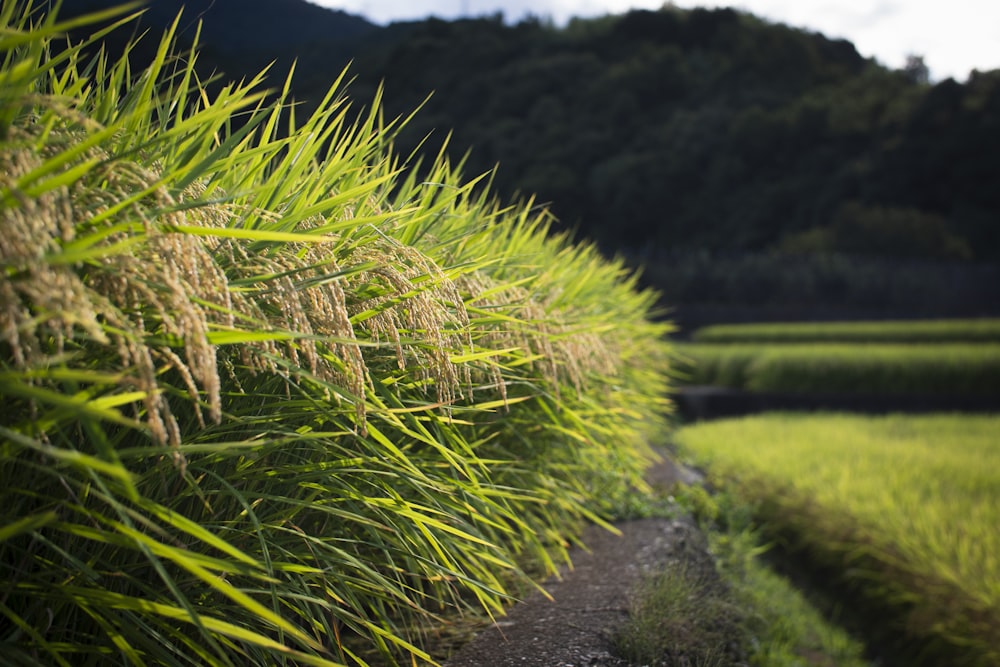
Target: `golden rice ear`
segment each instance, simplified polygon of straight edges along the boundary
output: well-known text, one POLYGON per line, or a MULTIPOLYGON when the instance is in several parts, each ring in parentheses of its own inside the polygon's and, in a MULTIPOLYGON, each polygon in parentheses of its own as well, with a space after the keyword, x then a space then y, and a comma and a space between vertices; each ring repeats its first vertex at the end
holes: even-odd
POLYGON ((16 206, 4 206, 1 211, 0 260, 6 269, 8 278, 3 283, 0 306, 0 334, 9 345, 17 368, 25 368, 36 363, 49 354, 62 354, 65 340, 73 337, 73 329, 78 328, 98 342, 108 342, 86 287, 69 267, 52 265, 46 258, 49 253, 58 252, 61 240, 72 241, 74 233, 72 199, 66 187, 44 192, 34 198, 18 192, 16 185, 18 179, 42 166, 42 160, 35 150, 23 146, 31 139, 25 132, 12 128, 15 135, 0 153, 0 185, 18 199, 16 206))
MULTIPOLYGON (((177 369, 193 392, 198 386, 205 394, 213 421, 221 417, 220 387, 214 346, 208 342, 208 324, 214 315, 196 301, 210 303, 229 293, 226 281, 199 240, 179 234, 166 234, 150 223, 146 211, 169 210, 176 204, 163 188, 155 188, 159 176, 134 164, 114 160, 94 176, 76 183, 72 189, 63 185, 13 207, 4 207, 0 216, 4 239, 0 247, 0 260, 13 271, 0 294, 0 329, 19 368, 46 363, 46 358, 63 356, 71 342, 73 347, 99 345, 116 351, 122 371, 120 388, 144 393, 145 418, 154 441, 175 446, 180 443, 180 431, 156 379, 165 366, 177 369), (180 340, 185 359, 173 353, 166 355, 146 341, 151 337, 180 340), (88 234, 99 240, 85 245, 91 251, 86 260, 72 261, 73 241, 89 241, 88 234), (149 194, 126 205, 114 216, 93 224, 89 222, 146 190, 149 194), (89 180, 100 180, 102 187, 86 187, 89 180), (68 247, 71 254, 67 259, 60 258, 68 247)), ((0 160, 10 184, 41 165, 41 158, 28 149, 17 148, 0 151, 0 160)), ((169 212, 158 222, 169 226, 172 221, 169 212)))
POLYGON ((0 511, 4 516, 3 566, 15 576, 5 613, 23 632, 12 640, 19 655, 55 662, 111 653, 157 665, 182 654, 200 662, 244 664, 431 661, 415 642, 445 614, 477 607, 501 614, 512 579, 528 580, 517 563, 531 561, 552 572, 584 520, 599 518, 648 461, 643 434, 664 428, 658 414, 662 392, 645 305, 620 280, 621 269, 549 235, 544 214, 483 199, 444 159, 427 176, 399 166, 377 108, 353 122, 334 90, 311 117, 289 122, 291 81, 272 106, 257 89, 265 74, 247 83, 202 89, 191 52, 175 59, 171 44, 178 18, 144 72, 132 72, 128 61, 83 63, 83 53, 51 63, 46 45, 56 28, 0 68, 27 85, 0 150, 0 388, 13 405, 0 424, 0 511), (40 599, 57 600, 65 622, 53 623, 40 599), (331 648, 344 632, 359 643, 331 648), (614 369, 614 388, 598 376, 614 369))
POLYGON ((614 340, 593 332, 579 322, 571 310, 554 308, 551 304, 539 300, 527 290, 516 285, 499 290, 497 283, 481 271, 460 276, 456 282, 460 289, 468 293, 470 302, 485 309, 508 312, 513 316, 511 321, 496 327, 483 339, 486 345, 495 349, 518 348, 537 358, 530 364, 552 388, 558 397, 561 384, 568 383, 579 393, 596 387, 588 380, 592 375, 609 376, 616 374, 622 363, 620 348, 614 340))
MULTIPOLYGON (((295 365, 301 365, 322 381, 346 387, 354 396, 362 397, 369 376, 349 318, 343 289, 338 281, 320 281, 319 286, 301 290, 291 276, 270 280, 260 293, 230 290, 227 268, 238 278, 298 271, 297 280, 307 280, 317 269, 304 268, 294 255, 255 256, 239 241, 172 231, 180 225, 222 228, 236 215, 232 207, 212 203, 190 206, 204 188, 200 183, 192 184, 177 201, 159 184, 159 175, 136 164, 118 160, 70 188, 60 187, 2 210, 0 221, 5 232, 0 248, 0 261, 15 272, 0 288, 0 336, 9 345, 14 363, 22 370, 64 353, 69 340, 107 346, 116 352, 122 370, 121 389, 143 391, 145 420, 155 442, 177 446, 181 432, 157 379, 165 370, 176 370, 185 385, 197 420, 204 425, 200 402, 208 403, 208 418, 218 424, 222 411, 218 356, 209 332, 217 326, 232 328, 240 321, 299 335, 282 349, 295 365), (87 262, 54 261, 78 235, 98 237, 87 262), (318 350, 316 340, 327 336, 334 341, 327 346, 343 363, 334 366, 318 350), (177 340, 176 352, 153 340, 177 340), (93 179, 100 179, 101 187, 88 186, 93 179), (112 217, 104 213, 119 208, 112 217)), ((19 178, 42 165, 41 157, 26 147, 0 151, 4 183, 10 189, 19 178)), ((272 358, 282 351, 276 342, 267 339, 242 346, 244 361, 252 368, 276 372, 272 358)), ((358 421, 364 423, 364 399, 356 400, 358 421)))

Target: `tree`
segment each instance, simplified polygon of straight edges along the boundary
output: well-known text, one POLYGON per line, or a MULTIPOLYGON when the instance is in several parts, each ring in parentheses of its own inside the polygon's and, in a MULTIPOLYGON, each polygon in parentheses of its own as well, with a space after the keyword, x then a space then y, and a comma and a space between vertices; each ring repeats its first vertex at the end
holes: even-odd
POLYGON ((923 56, 911 54, 907 56, 905 65, 903 71, 909 80, 915 84, 924 85, 930 83, 930 72, 928 67, 925 63, 923 56))

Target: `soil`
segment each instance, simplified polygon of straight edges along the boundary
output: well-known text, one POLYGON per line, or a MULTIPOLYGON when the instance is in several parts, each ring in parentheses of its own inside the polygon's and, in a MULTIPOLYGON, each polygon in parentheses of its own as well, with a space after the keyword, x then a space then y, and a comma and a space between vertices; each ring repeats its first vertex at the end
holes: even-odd
MULTIPOLYGON (((480 632, 446 661, 444 667, 627 667, 628 663, 615 655, 612 636, 628 617, 630 593, 646 573, 657 572, 673 562, 705 554, 705 538, 690 519, 663 519, 653 518, 615 523, 620 535, 596 526, 589 527, 582 538, 588 550, 577 549, 570 554, 573 565, 542 585, 551 599, 537 591, 512 607, 508 614, 480 632)), ((654 486, 670 488, 678 481, 693 482, 697 476, 666 459, 650 468, 647 478, 654 486)))

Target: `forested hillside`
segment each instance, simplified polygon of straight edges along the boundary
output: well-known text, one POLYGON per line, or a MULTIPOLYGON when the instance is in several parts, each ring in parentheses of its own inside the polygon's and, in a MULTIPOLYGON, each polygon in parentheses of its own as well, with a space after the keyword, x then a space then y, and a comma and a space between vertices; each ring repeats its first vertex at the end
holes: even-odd
POLYGON ((455 128, 454 148, 473 147, 470 165, 474 171, 499 163, 498 183, 504 191, 538 192, 566 224, 577 224, 607 246, 635 250, 649 245, 666 248, 837 250, 907 256, 996 259, 1000 254, 995 217, 1000 208, 994 157, 1000 148, 1000 73, 976 74, 964 85, 949 80, 930 87, 906 72, 889 71, 861 58, 850 43, 764 22, 739 11, 666 10, 575 22, 563 31, 528 22, 510 28, 497 21, 425 22, 393 47, 360 56, 356 68, 365 81, 385 77, 389 105, 402 114, 431 90, 437 91, 409 130, 413 139, 432 129, 455 128))
MULTIPOLYGON (((437 19, 379 27, 340 12, 327 12, 295 0, 204 3, 204 62, 235 76, 277 57, 274 85, 278 87, 294 55, 299 58, 293 93, 308 106, 350 60, 354 99, 371 99, 377 85, 384 81, 386 115, 407 115, 433 93, 396 142, 402 153, 419 146, 434 153, 451 131, 450 149, 457 158, 468 152, 467 172, 480 174, 499 164, 494 183, 502 197, 537 194, 565 226, 597 241, 607 253, 621 253, 648 267, 647 275, 675 302, 710 300, 799 304, 829 299, 848 306, 942 313, 960 301, 969 315, 998 306, 979 286, 997 273, 980 265, 1000 261, 1000 191, 995 186, 1000 170, 1000 71, 971 73, 967 81, 928 82, 917 61, 910 70, 892 71, 859 55, 850 42, 769 22, 739 11, 667 8, 572 22, 562 29, 531 19, 510 26, 499 16, 449 22, 437 19), (794 279, 779 272, 788 266, 803 267, 794 279)), ((174 0, 155 0, 151 22, 161 21, 177 8, 174 0)))

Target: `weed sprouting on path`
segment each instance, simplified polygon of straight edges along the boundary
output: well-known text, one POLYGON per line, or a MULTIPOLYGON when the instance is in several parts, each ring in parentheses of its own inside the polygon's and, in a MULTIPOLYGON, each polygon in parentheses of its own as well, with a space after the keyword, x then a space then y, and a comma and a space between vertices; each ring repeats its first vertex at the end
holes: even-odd
POLYGON ((629 618, 616 635, 617 651, 633 665, 661 666, 683 664, 722 667, 747 664, 780 667, 802 665, 836 665, 840 667, 863 667, 870 664, 863 656, 864 646, 834 621, 825 617, 802 592, 784 577, 772 571, 761 557, 769 548, 754 516, 754 505, 721 490, 711 494, 698 484, 674 486, 670 495, 662 497, 668 490, 660 489, 650 497, 659 506, 666 499, 675 513, 679 508, 695 517, 703 539, 686 541, 671 560, 649 574, 631 594, 632 603, 629 618))

